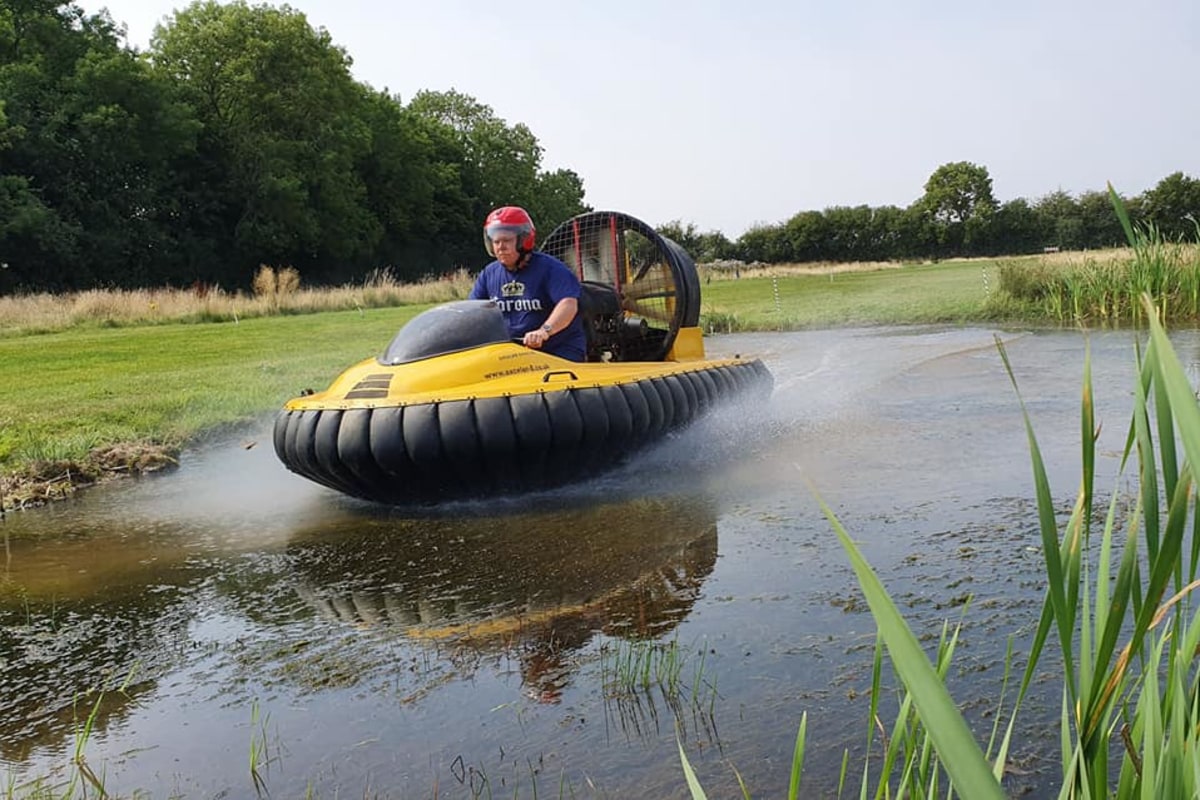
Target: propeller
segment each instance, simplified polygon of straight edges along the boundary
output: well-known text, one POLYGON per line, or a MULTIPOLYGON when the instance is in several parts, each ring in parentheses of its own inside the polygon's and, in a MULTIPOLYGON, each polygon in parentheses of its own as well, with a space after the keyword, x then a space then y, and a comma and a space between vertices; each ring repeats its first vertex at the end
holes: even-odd
POLYGON ((668 302, 664 308, 664 300, 668 299, 673 300, 676 295, 674 291, 667 291, 638 296, 630 293, 627 289, 622 298, 621 307, 625 311, 658 323, 665 328, 669 328, 675 316, 668 302))
POLYGON ((622 308, 626 311, 656 322, 665 328, 671 328, 676 322, 676 300, 678 293, 668 264, 663 261, 648 263, 636 272, 633 276, 621 289, 622 308))
POLYGON ((632 360, 662 360, 669 352, 679 327, 696 326, 699 313, 699 282, 693 262, 683 249, 641 221, 620 212, 600 211, 575 216, 556 228, 545 241, 543 250, 565 262, 584 282, 610 287, 619 300, 620 311, 626 322, 638 322, 647 326, 653 335, 644 343, 625 349, 624 358, 632 360))

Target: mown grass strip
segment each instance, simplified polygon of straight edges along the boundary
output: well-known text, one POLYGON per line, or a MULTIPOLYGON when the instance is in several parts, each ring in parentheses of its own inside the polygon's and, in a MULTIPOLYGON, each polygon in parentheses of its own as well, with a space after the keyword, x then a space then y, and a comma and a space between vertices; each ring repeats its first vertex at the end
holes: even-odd
POLYGON ((981 261, 918 265, 894 269, 821 275, 788 275, 715 281, 702 286, 702 326, 710 331, 783 330, 851 325, 982 321, 993 318, 998 311, 988 304, 997 284, 999 268, 997 262, 981 261))

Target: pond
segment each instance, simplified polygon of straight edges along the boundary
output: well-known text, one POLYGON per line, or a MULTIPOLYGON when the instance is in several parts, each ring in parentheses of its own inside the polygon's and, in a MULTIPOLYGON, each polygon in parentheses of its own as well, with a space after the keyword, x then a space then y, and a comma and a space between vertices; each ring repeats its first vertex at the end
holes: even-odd
MULTIPOLYGON (((0 780, 20 792, 67 781, 75 753, 109 793, 193 797, 342 797, 687 797, 677 740, 712 797, 740 796, 735 769, 756 798, 784 795, 800 715, 809 715, 804 796, 834 796, 844 750, 859 759, 865 748, 875 631, 846 557, 815 497, 821 495, 861 547, 919 636, 932 648, 944 621, 964 623, 950 687, 983 741, 994 721, 1009 636, 1022 669, 1044 590, 1030 463, 1020 408, 993 341, 1003 338, 1039 439, 1057 502, 1070 503, 1079 481, 1079 404, 1085 348, 1090 343, 1101 435, 1099 488, 1133 491, 1117 468, 1132 405, 1135 334, 906 327, 713 337, 710 353, 760 353, 776 378, 772 401, 758 408, 730 405, 606 475, 561 490, 413 510, 373 505, 340 496, 286 472, 270 449, 270 419, 239 436, 200 444, 172 472, 93 489, 45 509, 7 513, 0 531, 0 780)), ((1053 796, 1058 775, 1056 727, 1061 687, 1051 666, 1022 714, 1008 788, 1013 795, 1053 796)), ((1172 338, 1190 374, 1200 360, 1200 334, 1185 331, 1172 338)))

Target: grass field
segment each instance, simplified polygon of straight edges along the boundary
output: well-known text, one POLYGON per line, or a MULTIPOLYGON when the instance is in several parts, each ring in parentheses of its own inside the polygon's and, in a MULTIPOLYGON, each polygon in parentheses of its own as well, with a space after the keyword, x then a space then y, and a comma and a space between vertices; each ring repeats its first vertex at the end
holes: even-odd
POLYGON ((742 330, 785 330, 852 325, 978 321, 994 315, 988 304, 998 281, 999 264, 993 260, 950 262, 909 266, 899 269, 876 269, 839 273, 793 274, 712 281, 702 286, 702 324, 708 332, 728 332, 742 330))

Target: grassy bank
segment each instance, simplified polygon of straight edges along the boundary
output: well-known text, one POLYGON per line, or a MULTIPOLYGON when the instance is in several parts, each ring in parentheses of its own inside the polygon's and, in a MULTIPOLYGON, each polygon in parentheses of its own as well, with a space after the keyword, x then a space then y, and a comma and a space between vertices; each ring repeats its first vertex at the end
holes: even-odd
POLYGON ((427 305, 397 308, 253 318, 235 323, 176 324, 115 328, 82 327, 51 334, 0 338, 0 467, 5 506, 9 508, 69 491, 72 486, 125 470, 135 470, 168 462, 180 445, 210 431, 262 416, 305 387, 322 387, 343 367, 380 351, 402 324, 427 305))
POLYGON ((708 332, 779 330, 856 325, 1010 321, 1052 326, 1075 325, 1100 326, 1145 325, 1138 298, 1147 293, 1163 319, 1179 324, 1200 324, 1200 248, 1196 244, 1163 241, 1152 229, 1138 238, 1136 247, 1084 253, 1062 253, 1016 258, 962 260, 911 265, 863 264, 856 268, 786 266, 743 272, 740 280, 727 271, 704 273, 702 324, 708 332))

